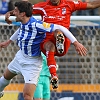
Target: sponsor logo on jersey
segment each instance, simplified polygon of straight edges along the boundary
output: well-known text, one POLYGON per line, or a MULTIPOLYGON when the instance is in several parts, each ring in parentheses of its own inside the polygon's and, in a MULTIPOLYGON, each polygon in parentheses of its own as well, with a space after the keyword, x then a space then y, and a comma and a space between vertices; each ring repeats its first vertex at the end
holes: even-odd
POLYGON ((50 28, 50 26, 51 24, 44 22, 43 23, 44 28, 50 28))
POLYGON ((63 15, 66 14, 66 8, 64 8, 66 7, 62 8, 62 13, 63 15))

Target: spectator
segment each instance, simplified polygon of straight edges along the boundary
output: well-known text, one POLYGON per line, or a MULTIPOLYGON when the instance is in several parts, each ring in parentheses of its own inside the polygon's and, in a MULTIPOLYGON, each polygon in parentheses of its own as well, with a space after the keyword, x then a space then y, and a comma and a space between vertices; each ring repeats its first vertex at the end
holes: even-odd
POLYGON ((7 12, 13 10, 14 8, 14 6, 12 0, 0 0, 0 15, 6 14, 7 12))

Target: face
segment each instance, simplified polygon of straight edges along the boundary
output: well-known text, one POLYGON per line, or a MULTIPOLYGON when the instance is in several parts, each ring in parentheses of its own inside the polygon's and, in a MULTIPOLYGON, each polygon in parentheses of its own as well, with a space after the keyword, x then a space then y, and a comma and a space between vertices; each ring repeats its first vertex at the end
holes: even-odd
POLYGON ((51 0, 49 1, 53 4, 52 5, 56 6, 59 5, 60 1, 61 0, 51 0))
POLYGON ((17 7, 16 8, 15 6, 14 13, 16 17, 16 21, 18 22, 18 21, 22 22, 23 14, 24 13, 20 13, 17 7))

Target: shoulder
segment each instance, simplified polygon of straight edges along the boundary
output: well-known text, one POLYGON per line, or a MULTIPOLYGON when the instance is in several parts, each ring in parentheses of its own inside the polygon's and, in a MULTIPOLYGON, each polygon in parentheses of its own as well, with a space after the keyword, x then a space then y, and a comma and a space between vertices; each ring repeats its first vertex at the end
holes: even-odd
POLYGON ((77 4, 81 1, 71 0, 63 0, 63 2, 65 2, 67 4, 77 4))
POLYGON ((72 8, 73 7, 74 9, 75 6, 79 6, 84 4, 84 3, 80 1, 70 0, 63 0, 63 2, 64 2, 66 6, 68 6, 72 8))

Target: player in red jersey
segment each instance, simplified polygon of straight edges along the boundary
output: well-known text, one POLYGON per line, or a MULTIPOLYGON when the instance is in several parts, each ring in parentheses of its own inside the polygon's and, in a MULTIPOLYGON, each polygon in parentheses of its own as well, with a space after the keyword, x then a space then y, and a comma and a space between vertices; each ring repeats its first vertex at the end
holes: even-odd
MULTIPOLYGON (((95 8, 100 6, 100 1, 88 2, 89 3, 84 2, 84 3, 79 1, 67 0, 47 0, 49 1, 39 3, 34 5, 33 6, 33 14, 40 14, 42 16, 42 20, 49 23, 53 23, 61 25, 69 29, 70 23, 70 18, 73 12, 77 10, 82 10, 95 8)), ((59 44, 59 36, 57 37, 58 41, 56 40, 54 34, 51 35, 47 34, 46 33, 46 37, 45 39, 42 43, 41 45, 41 49, 44 54, 46 53, 48 66, 49 66, 50 73, 54 75, 55 77, 56 75, 56 70, 54 66, 56 65, 56 63, 54 57, 55 56, 62 56, 66 54, 68 50, 68 49, 70 46, 70 40, 68 38, 64 37, 65 38, 64 40, 62 35, 62 40, 63 42, 61 43, 60 44, 61 49, 64 49, 63 52, 60 53, 58 50, 59 50, 59 45, 58 44, 58 49, 57 47, 57 43, 56 45, 57 41, 58 43, 59 44), (64 42, 64 46, 63 45, 64 42), (52 46, 52 50, 51 48, 52 46)), ((61 35, 61 32, 60 33, 61 35)))
MULTIPOLYGON (((49 23, 53 23, 58 24, 64 26, 69 29, 70 23, 70 18, 72 13, 77 10, 93 9, 99 7, 100 7, 100 1, 94 1, 86 3, 87 2, 82 3, 84 2, 76 1, 76 2, 72 0, 47 0, 49 1, 39 3, 34 5, 33 8, 33 14, 40 14, 42 16, 42 20, 49 23)), ((47 63, 49 67, 50 72, 52 76, 52 85, 56 78, 57 81, 58 80, 57 78, 56 71, 56 67, 55 69, 56 63, 54 56, 62 56, 66 54, 68 50, 68 49, 70 46, 70 40, 68 38, 64 37, 63 33, 59 30, 58 30, 54 33, 57 33, 57 35, 54 34, 52 35, 47 34, 45 39, 44 40, 41 44, 41 49, 44 54, 46 54, 47 58, 47 63)), ((82 53, 80 53, 80 50, 76 48, 77 52, 79 52, 80 55, 82 55, 82 53)), ((54 86, 56 89, 57 84, 54 86)), ((79 45, 78 41, 76 44, 79 45)), ((7 18, 10 16, 6 17, 8 16, 5 17, 7 18)))

